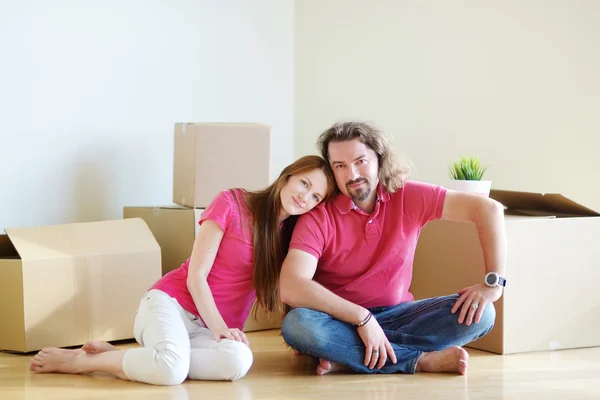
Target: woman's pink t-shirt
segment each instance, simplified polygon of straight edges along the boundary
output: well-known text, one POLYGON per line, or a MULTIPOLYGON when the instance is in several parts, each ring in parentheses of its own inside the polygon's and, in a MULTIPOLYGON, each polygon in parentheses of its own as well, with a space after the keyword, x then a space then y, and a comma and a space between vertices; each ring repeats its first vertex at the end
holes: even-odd
MULTIPOLYGON (((242 196, 244 192, 240 189, 234 189, 235 197, 231 191, 222 191, 202 213, 199 224, 209 219, 217 223, 225 233, 222 240, 207 281, 210 288, 218 310, 228 327, 242 329, 256 296, 253 281, 253 250, 251 225, 251 216, 242 196)), ((179 268, 171 271, 161 278, 151 289, 159 289, 177 300, 184 309, 195 315, 201 317, 187 287, 189 257, 179 268)))

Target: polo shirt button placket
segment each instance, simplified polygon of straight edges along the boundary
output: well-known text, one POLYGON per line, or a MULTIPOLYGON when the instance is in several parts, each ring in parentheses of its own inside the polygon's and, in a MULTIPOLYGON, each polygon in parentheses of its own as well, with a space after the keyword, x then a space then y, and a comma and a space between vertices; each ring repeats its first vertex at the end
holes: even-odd
POLYGON ((367 239, 371 238, 375 238, 379 236, 377 232, 376 226, 375 228, 373 225, 373 219, 369 219, 365 227, 365 235, 367 239))

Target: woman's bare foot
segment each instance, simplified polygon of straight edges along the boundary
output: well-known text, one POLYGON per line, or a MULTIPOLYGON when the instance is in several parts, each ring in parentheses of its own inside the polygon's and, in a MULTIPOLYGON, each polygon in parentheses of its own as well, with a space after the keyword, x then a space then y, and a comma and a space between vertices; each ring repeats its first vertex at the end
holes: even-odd
POLYGON ((107 351, 111 351, 118 350, 118 348, 107 342, 93 341, 83 344, 82 349, 83 351, 89 354, 98 354, 107 351))
POLYGON ((316 373, 319 375, 324 375, 330 373, 338 372, 348 370, 346 369, 348 368, 341 364, 333 363, 329 361, 323 359, 319 359, 319 365, 317 366, 316 373))
POLYGON ((54 348, 45 348, 37 353, 32 360, 30 366, 30 370, 37 373, 51 373, 56 372, 60 373, 75 374, 86 373, 85 368, 85 363, 88 356, 85 352, 79 349, 74 350, 54 348))
POLYGON ((467 373, 469 356, 466 350, 457 346, 440 351, 425 353, 422 356, 418 361, 416 371, 419 372, 455 372, 464 376, 467 373))

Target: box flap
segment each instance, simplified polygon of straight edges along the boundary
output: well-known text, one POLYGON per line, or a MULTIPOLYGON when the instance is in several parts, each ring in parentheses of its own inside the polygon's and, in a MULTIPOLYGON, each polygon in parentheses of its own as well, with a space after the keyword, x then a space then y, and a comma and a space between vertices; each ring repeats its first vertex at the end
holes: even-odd
POLYGON ((66 258, 72 257, 74 253, 71 247, 62 235, 58 226, 43 226, 39 227, 17 228, 5 228, 7 234, 22 260, 26 261, 47 259, 66 258))
POLYGON ((129 218, 127 219, 67 224, 58 226, 64 238, 68 241, 75 254, 88 256, 95 255, 129 253, 137 253, 156 250, 159 246, 147 225, 141 218, 129 218))
POLYGON ((600 216, 600 213, 575 202, 560 194, 548 194, 500 190, 491 189, 490 193, 490 197, 496 200, 505 206, 509 214, 540 216, 544 216, 553 215, 558 217, 589 216, 600 216))

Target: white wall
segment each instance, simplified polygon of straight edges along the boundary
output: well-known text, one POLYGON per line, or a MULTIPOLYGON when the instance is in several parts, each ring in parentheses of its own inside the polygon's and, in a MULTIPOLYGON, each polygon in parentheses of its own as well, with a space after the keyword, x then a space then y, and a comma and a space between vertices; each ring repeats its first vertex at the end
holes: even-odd
POLYGON ((157 205, 171 203, 172 179, 173 123, 184 121, 250 121, 272 124, 272 179, 293 157, 293 0, 218 1, 176 0, 171 1, 117 0, 94 1, 60 0, 51 1, 0 0, 0 222, 0 228, 120 218, 123 205, 157 205))
POLYGON ((493 187, 526 191, 561 192, 600 211, 600 191, 596 187, 600 162, 597 155, 600 143, 600 2, 563 0, 487 1, 399 1, 302 0, 295 3, 295 154, 314 153, 316 136, 334 122, 343 119, 371 120, 393 134, 397 150, 407 156, 416 167, 415 179, 444 184, 447 178, 447 164, 462 154, 476 154, 491 166, 485 177, 493 181, 493 187))

